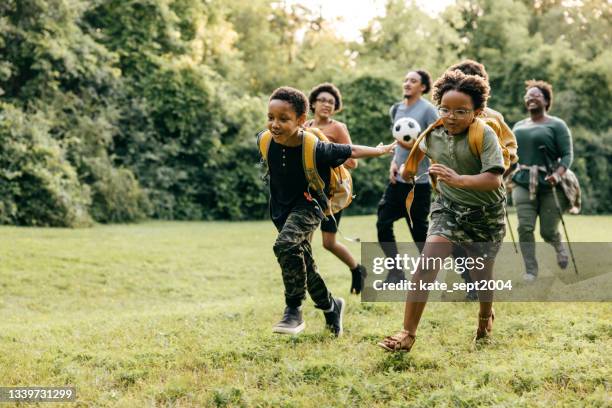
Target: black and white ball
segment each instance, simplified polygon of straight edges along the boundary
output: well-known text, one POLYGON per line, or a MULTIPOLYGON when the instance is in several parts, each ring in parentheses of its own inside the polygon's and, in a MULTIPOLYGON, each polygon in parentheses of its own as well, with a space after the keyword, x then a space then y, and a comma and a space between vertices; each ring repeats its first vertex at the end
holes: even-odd
POLYGON ((421 131, 421 128, 418 122, 411 118, 406 117, 398 119, 394 124, 392 131, 394 138, 399 141, 407 142, 412 139, 416 140, 421 131))

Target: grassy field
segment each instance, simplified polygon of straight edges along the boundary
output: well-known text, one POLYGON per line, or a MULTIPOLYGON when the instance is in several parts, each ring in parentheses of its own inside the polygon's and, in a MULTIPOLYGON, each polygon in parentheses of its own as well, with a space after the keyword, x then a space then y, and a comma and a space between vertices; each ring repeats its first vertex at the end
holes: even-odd
MULTIPOLYGON (((477 305, 464 303, 429 303, 412 354, 391 356, 374 345, 381 337, 401 328, 403 306, 398 303, 363 303, 349 293, 349 271, 321 247, 319 233, 313 243, 318 264, 332 291, 348 300, 344 337, 336 340, 325 334, 323 316, 308 299, 305 306, 306 332, 296 337, 272 335, 271 328, 284 310, 280 272, 272 252, 275 230, 270 222, 226 223, 178 223, 154 222, 129 226, 117 225, 78 230, 1 227, 0 237, 0 386, 73 385, 77 388, 79 406, 137 407, 142 406, 347 406, 414 407, 437 406, 612 406, 612 305, 608 303, 497 303, 494 342, 475 351, 469 345, 476 326, 477 305)), ((568 226, 575 241, 610 241, 612 217, 580 217, 568 217, 568 226)), ((343 217, 343 229, 346 235, 361 233, 361 239, 375 241, 375 217, 343 217)), ((406 226, 397 224, 399 239, 409 240, 406 226)), ((359 245, 348 244, 358 256, 359 245)))

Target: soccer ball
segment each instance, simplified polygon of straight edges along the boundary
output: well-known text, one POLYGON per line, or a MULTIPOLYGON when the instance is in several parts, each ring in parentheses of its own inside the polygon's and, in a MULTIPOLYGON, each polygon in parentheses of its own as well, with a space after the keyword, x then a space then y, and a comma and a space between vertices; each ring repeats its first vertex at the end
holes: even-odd
POLYGON ((418 122, 411 118, 405 117, 397 120, 393 126, 392 132, 395 139, 399 141, 407 142, 412 139, 416 140, 421 131, 421 128, 418 122))

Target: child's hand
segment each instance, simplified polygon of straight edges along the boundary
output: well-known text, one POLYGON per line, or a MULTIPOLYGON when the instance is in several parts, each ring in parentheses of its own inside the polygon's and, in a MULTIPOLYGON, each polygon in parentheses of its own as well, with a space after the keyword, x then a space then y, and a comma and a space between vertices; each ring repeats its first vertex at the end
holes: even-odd
POLYGON ((462 180, 461 176, 452 169, 444 165, 435 163, 431 165, 429 171, 430 175, 435 175, 439 181, 443 181, 448 185, 452 187, 462 188, 462 180))
POLYGON ((376 147, 380 152, 381 155, 393 153, 395 148, 397 144, 397 141, 392 142, 394 143, 388 145, 384 145, 381 143, 379 143, 376 147))

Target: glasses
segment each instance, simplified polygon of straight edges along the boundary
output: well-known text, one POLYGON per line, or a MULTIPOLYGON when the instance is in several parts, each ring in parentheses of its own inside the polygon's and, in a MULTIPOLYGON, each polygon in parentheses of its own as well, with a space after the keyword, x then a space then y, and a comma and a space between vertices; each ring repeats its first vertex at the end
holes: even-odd
POLYGON ((452 110, 447 108, 439 107, 438 112, 441 117, 450 117, 452 113, 457 119, 462 119, 466 118, 469 114, 473 112, 473 110, 465 109, 460 109, 452 110))
POLYGON ((526 101, 530 99, 537 98, 544 98, 544 95, 541 93, 540 93, 535 92, 528 94, 524 96, 524 100, 526 101))
POLYGON ((335 100, 331 99, 321 98, 317 98, 316 101, 322 104, 335 105, 335 100))

